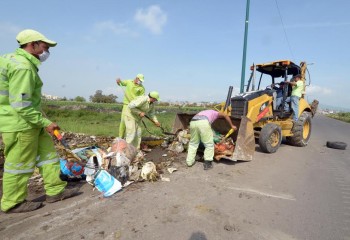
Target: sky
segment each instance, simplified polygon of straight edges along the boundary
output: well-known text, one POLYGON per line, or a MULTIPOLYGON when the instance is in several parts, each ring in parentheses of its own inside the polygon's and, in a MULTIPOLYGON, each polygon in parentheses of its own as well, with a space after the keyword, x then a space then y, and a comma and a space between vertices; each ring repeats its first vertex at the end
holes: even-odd
MULTIPOLYGON (((157 90, 162 101, 217 102, 225 101, 229 86, 234 86, 234 95, 240 91, 246 7, 246 0, 131 0, 127 1, 115 0, 74 0, 46 1, 4 0, 1 5, 0 30, 0 55, 12 52, 17 48, 16 35, 24 29, 33 29, 42 33, 48 38, 57 42, 57 46, 50 49, 50 58, 40 66, 39 73, 44 83, 43 93, 70 99, 80 95, 87 99, 98 90, 102 90, 104 94, 113 94, 118 96, 117 102, 123 99, 123 90, 116 85, 115 78, 134 79, 138 73, 144 74, 146 92, 157 90)), ((306 94, 309 102, 316 98, 324 105, 350 109, 349 77, 347 72, 350 62, 350 14, 350 0, 321 1, 317 0, 251 0, 250 5, 245 76, 246 82, 250 74, 250 65, 284 59, 288 59, 298 64, 302 61, 307 61, 311 82, 306 94)))

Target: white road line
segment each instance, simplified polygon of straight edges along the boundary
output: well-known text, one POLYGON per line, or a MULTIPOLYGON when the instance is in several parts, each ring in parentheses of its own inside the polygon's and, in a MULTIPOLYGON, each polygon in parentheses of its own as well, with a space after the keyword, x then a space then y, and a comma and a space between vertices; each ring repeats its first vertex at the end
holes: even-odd
POLYGON ((293 196, 286 194, 273 194, 267 193, 252 189, 244 188, 228 187, 228 189, 232 189, 233 190, 247 192, 264 196, 269 197, 277 198, 282 199, 295 201, 296 200, 293 196))

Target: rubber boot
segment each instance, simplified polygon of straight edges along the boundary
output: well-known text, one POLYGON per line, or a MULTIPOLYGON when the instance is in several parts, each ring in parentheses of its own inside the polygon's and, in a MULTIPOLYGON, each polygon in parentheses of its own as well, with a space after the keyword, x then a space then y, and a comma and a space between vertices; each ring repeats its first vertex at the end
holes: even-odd
POLYGON ((212 162, 213 161, 209 161, 205 160, 203 164, 204 168, 204 170, 207 170, 213 167, 212 162))
POLYGON ((78 188, 72 188, 70 189, 66 189, 62 192, 59 194, 52 196, 46 196, 46 202, 48 203, 52 203, 66 199, 74 196, 77 195, 77 194, 79 190, 78 188))
POLYGON ((33 202, 24 200, 26 201, 23 202, 18 204, 14 207, 4 213, 20 213, 33 211, 42 207, 42 202, 33 202))

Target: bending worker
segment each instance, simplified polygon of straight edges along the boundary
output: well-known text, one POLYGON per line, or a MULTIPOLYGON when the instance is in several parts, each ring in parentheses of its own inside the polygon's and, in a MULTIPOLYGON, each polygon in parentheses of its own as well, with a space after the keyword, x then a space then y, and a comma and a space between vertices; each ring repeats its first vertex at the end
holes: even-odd
POLYGON ((186 164, 190 167, 194 165, 196 153, 200 142, 204 144, 205 148, 204 153, 204 170, 208 170, 208 169, 212 168, 212 163, 214 155, 214 146, 213 133, 211 125, 214 121, 220 117, 224 117, 230 125, 232 129, 237 129, 233 124, 230 118, 226 114, 213 110, 205 110, 196 114, 192 119, 190 123, 190 133, 191 137, 188 148, 188 152, 186 160, 186 164))
POLYGON ((39 168, 40 173, 44 181, 44 187, 46 194, 46 202, 50 203, 74 196, 79 189, 65 189, 67 183, 60 179, 60 168, 59 157, 56 152, 52 138, 49 134, 53 135, 53 130, 60 129, 58 125, 43 117, 41 111, 41 91, 43 83, 38 74, 38 68, 50 55, 49 48, 56 46, 57 43, 48 39, 40 33, 33 30, 27 29, 19 33, 16 38, 20 46, 14 53, 5 55, 0 58, 0 129, 5 147, 4 151, 5 159, 3 181, 3 193, 1 201, 1 210, 10 213, 26 212, 35 210, 42 206, 42 202, 34 202, 26 201, 28 180, 33 174, 35 167, 39 168))
POLYGON ((133 145, 138 149, 140 149, 141 138, 142 134, 141 127, 141 122, 142 118, 146 115, 151 118, 155 125, 159 128, 160 124, 155 115, 154 103, 159 100, 159 95, 157 91, 153 91, 145 96, 141 96, 137 97, 129 103, 125 111, 124 116, 126 128, 126 142, 133 145))
POLYGON ((144 75, 142 74, 137 74, 136 78, 133 81, 132 79, 128 80, 120 80, 120 78, 119 77, 116 81, 119 86, 126 87, 124 93, 123 105, 119 129, 119 137, 124 139, 125 135, 125 122, 124 118, 125 110, 127 106, 135 97, 144 95, 145 93, 145 89, 143 85, 142 84, 144 80, 144 75))

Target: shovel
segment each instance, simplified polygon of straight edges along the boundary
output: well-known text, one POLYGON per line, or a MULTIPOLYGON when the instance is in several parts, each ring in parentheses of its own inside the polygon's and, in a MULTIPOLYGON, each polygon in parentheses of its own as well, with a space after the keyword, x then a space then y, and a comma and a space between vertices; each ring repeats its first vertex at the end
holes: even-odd
POLYGON ((83 162, 81 158, 73 152, 72 151, 67 142, 63 137, 59 131, 58 130, 54 130, 54 134, 60 143, 61 143, 65 150, 66 151, 77 160, 81 162, 83 162))
POLYGON ((221 140, 220 142, 224 142, 234 131, 236 129, 231 128, 227 133, 221 140))
MULTIPOLYGON (((162 126, 159 126, 159 127, 162 131, 162 133, 166 135, 170 135, 175 136, 176 134, 168 132, 166 132, 162 126)), ((155 123, 149 116, 145 115, 144 116, 153 123, 155 124, 155 123)))

